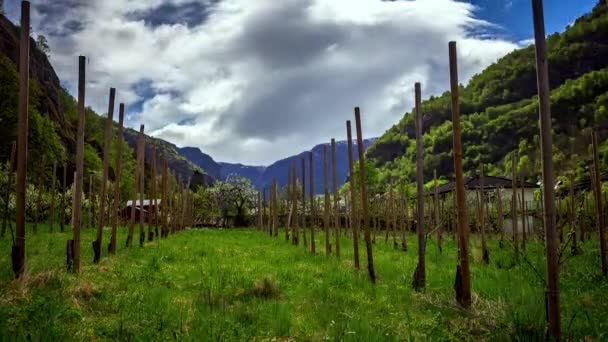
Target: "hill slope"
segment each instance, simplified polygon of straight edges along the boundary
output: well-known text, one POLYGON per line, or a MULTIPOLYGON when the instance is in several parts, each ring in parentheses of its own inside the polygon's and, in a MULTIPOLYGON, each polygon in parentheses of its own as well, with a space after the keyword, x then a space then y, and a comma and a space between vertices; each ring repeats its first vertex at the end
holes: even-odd
MULTIPOLYGON (((518 170, 533 181, 539 178, 538 109, 534 46, 529 46, 507 55, 473 78, 466 87, 461 87, 461 120, 464 149, 464 171, 471 173, 482 163, 488 165, 490 174, 510 174, 510 156, 517 151, 520 157, 518 170)), ((550 71, 552 110, 554 121, 556 171, 561 175, 576 167, 578 176, 582 177, 585 172, 582 162, 587 158, 590 127, 595 126, 599 128, 601 141, 606 137, 604 130, 608 115, 608 23, 608 9, 603 3, 599 3, 591 13, 580 18, 562 34, 551 35, 547 41, 550 71)), ((425 152, 425 179, 431 179, 434 168, 442 176, 453 177, 450 94, 447 92, 438 97, 432 97, 422 103, 425 152)), ((368 151, 368 155, 380 169, 380 181, 388 179, 413 179, 415 154, 414 119, 412 113, 406 113, 402 120, 392 127, 373 144, 368 151)))

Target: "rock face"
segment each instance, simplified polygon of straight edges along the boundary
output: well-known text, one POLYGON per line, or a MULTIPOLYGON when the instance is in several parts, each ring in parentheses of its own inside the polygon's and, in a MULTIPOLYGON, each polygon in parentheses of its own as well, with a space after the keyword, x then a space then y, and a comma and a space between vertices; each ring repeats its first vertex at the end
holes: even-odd
MULTIPOLYGON (((65 119, 61 107, 61 86, 60 81, 49 61, 47 56, 37 48, 34 39, 30 38, 30 78, 34 80, 38 83, 42 94, 39 106, 40 112, 44 115, 49 115, 52 120, 58 123, 59 133, 67 146, 73 146, 75 143, 75 129, 68 120, 65 119)), ((19 55, 19 41, 20 29, 2 15, 0 15, 0 54, 7 56, 15 65, 18 65, 19 55)))
POLYGON ((217 179, 223 179, 221 172, 222 166, 214 161, 212 157, 202 152, 199 148, 189 147, 182 148, 178 148, 177 152, 205 171, 208 175, 217 179))

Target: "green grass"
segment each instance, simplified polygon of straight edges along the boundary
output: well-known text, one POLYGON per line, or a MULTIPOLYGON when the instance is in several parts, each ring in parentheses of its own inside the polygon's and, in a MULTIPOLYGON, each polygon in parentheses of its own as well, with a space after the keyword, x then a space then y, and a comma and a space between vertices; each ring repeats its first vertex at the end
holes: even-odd
MULTIPOLYGON (((374 255, 378 281, 374 287, 367 281, 365 249, 361 246, 362 272, 353 270, 352 245, 348 239, 342 239, 342 258, 325 257, 322 236, 317 242, 318 255, 313 256, 301 246, 297 247, 285 242, 283 236, 275 239, 254 230, 187 230, 162 241, 125 249, 126 230, 120 229, 118 250, 115 256, 105 255, 109 232, 104 236, 103 258, 99 265, 92 264, 93 230, 83 232, 83 267, 79 277, 64 271, 66 233, 45 234, 46 226, 41 226, 36 236, 28 228, 27 245, 27 271, 23 279, 13 280, 10 258, 10 238, 0 241, 0 340, 221 340, 336 340, 359 341, 402 340, 543 340, 545 331, 543 284, 533 268, 544 274, 543 245, 539 242, 529 243, 525 261, 515 264, 510 250, 499 248, 496 240, 489 243, 491 263, 487 267, 480 262, 479 241, 471 241, 472 257, 473 308, 467 311, 461 310, 453 299, 456 248, 452 237, 446 237, 443 254, 439 255, 433 241, 429 240, 427 250, 427 289, 420 294, 411 289, 412 276, 417 262, 415 236, 409 236, 409 252, 401 252, 384 243, 383 238, 374 245, 374 255)), ((562 324, 565 339, 608 339, 608 281, 600 276, 598 241, 587 241, 581 255, 567 258, 562 266, 561 283, 562 324)))

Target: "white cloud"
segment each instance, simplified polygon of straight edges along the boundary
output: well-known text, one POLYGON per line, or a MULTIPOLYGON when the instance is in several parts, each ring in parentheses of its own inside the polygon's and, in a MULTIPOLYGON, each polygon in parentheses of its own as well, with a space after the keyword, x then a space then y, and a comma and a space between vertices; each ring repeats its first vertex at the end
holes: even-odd
MULTIPOLYGON (((475 18, 473 5, 451 0, 402 1, 386 2, 375 0, 223 0, 209 7, 210 1, 198 1, 210 11, 200 18, 200 25, 171 22, 152 26, 145 18, 134 18, 132 13, 145 13, 169 2, 178 7, 190 4, 195 0, 111 1, 57 0, 53 3, 77 1, 78 6, 65 6, 65 11, 55 15, 61 18, 80 18, 81 25, 71 32, 65 33, 66 20, 55 20, 60 27, 39 23, 47 32, 52 49, 52 61, 63 81, 74 91, 77 77, 77 56, 82 53, 90 58, 88 69, 88 103, 101 113, 107 108, 107 88, 116 86, 118 99, 129 104, 140 103, 128 124, 136 127, 142 120, 148 132, 182 146, 198 146, 217 160, 257 164, 265 164, 309 148, 318 143, 345 137, 345 120, 352 119, 353 106, 361 106, 366 137, 379 136, 413 106, 413 82, 422 82, 424 98, 448 89, 447 46, 449 40, 459 41, 460 75, 463 83, 490 63, 517 47, 516 43, 475 35, 493 24, 475 18), (143 82, 148 84, 144 91, 138 88, 143 82)), ((156 14, 155 21, 163 20, 161 12, 156 14)))

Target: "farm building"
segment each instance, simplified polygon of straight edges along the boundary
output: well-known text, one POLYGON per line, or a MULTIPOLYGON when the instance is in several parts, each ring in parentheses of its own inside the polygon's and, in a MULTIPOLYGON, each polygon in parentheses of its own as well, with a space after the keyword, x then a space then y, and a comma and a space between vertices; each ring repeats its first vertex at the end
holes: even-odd
MULTIPOLYGON (((154 211, 154 199, 143 199, 143 206, 139 204, 141 203, 139 199, 135 203, 135 220, 139 221, 141 215, 144 215, 144 221, 147 222, 151 219, 154 211)), ((123 220, 130 220, 133 203, 132 199, 127 202, 125 207, 120 210, 120 215, 123 220)), ((158 213, 161 208, 161 199, 156 199, 157 211, 158 213)))
MULTIPOLYGON (((502 205, 504 218, 503 223, 503 229, 507 232, 513 232, 513 225, 511 208, 513 191, 513 184, 512 180, 504 177, 492 176, 483 176, 483 182, 484 206, 492 211, 496 210, 496 196, 499 188, 502 205)), ((516 187, 518 216, 517 221, 518 230, 521 231, 523 226, 523 221, 521 213, 521 197, 523 192, 524 203, 529 214, 526 217, 526 228, 531 231, 534 224, 534 212, 537 208, 539 202, 535 199, 534 194, 540 185, 519 180, 515 182, 516 187)), ((472 206, 476 201, 477 192, 481 187, 482 181, 481 176, 477 175, 471 177, 465 177, 464 182, 467 202, 472 206)), ((445 197, 455 191, 455 181, 453 181, 438 187, 438 192, 440 196, 445 197)), ((428 195, 433 195, 435 191, 430 191, 428 195)))

